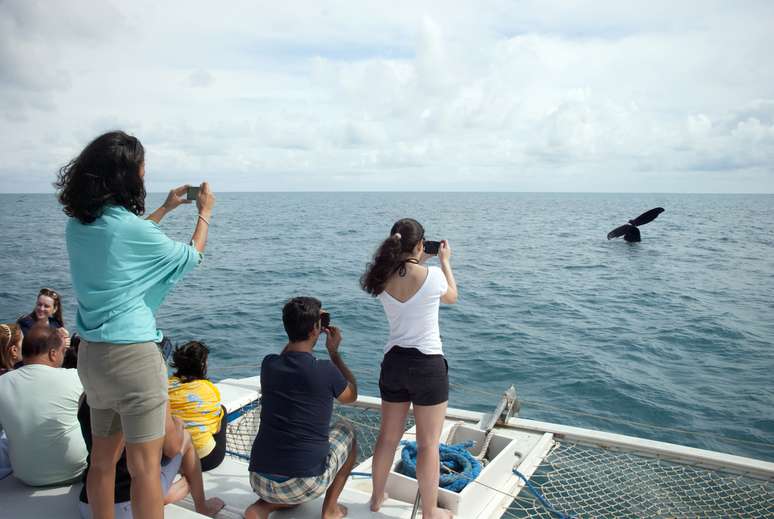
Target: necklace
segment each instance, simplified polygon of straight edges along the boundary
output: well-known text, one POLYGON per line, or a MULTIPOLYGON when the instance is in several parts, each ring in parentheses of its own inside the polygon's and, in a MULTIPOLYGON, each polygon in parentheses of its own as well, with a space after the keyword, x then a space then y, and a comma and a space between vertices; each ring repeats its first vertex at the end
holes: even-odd
POLYGON ((406 259, 399 265, 398 270, 398 275, 401 277, 405 277, 405 276, 407 272, 406 267, 406 263, 419 264, 419 260, 417 258, 411 257, 406 259))

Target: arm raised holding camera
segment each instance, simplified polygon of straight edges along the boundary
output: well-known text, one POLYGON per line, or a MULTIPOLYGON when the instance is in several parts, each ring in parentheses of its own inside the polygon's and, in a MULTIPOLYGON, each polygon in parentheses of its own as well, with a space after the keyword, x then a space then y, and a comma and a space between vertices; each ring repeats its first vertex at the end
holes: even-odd
POLYGON ((339 402, 347 404, 356 401, 358 396, 356 379, 344 362, 338 350, 342 340, 342 335, 340 329, 334 326, 329 326, 325 328, 327 334, 326 345, 330 358, 333 363, 339 370, 348 382, 347 386, 337 398, 339 402))
POLYGON ((162 206, 149 215, 146 219, 151 220, 158 224, 160 223, 164 216, 181 205, 186 204, 190 204, 193 200, 189 192, 195 194, 195 199, 198 211, 196 226, 191 241, 193 246, 201 253, 205 250, 208 235, 209 225, 212 214, 212 210, 215 204, 215 196, 211 191, 207 182, 203 182, 199 187, 195 188, 188 185, 184 185, 170 190, 166 199, 162 206))
POLYGON ((215 204, 215 196, 210 189, 207 182, 203 182, 200 187, 196 200, 198 212, 197 223, 191 240, 192 244, 200 253, 204 252, 206 246, 209 228, 210 220, 212 216, 212 210, 215 204))
POLYGON ((458 293, 455 279, 452 271, 451 262, 451 248, 448 240, 441 240, 438 255, 442 271, 447 281, 448 287, 447 292, 441 296, 441 302, 448 304, 453 304, 457 302, 458 293))
POLYGON ((189 186, 185 185, 170 190, 164 203, 145 219, 151 220, 158 224, 160 223, 164 216, 182 204, 189 204, 192 202, 185 198, 186 193, 189 186))

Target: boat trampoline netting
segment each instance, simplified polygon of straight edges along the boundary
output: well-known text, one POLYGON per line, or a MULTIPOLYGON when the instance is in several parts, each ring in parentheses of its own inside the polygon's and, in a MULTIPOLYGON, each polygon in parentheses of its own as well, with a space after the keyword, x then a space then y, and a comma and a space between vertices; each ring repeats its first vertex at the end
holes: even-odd
MULTIPOLYGON (((358 455, 357 464, 372 456, 378 433, 380 421, 380 414, 378 410, 351 406, 335 405, 332 421, 341 420, 346 420, 352 424, 356 432, 358 447, 358 455)), ((260 419, 260 409, 258 403, 254 402, 243 408, 244 415, 228 424, 227 433, 227 454, 243 459, 249 459, 252 443, 257 433, 260 419)), ((413 416, 409 415, 406 428, 410 428, 414 426, 413 416)))
MULTIPOLYGON (((561 440, 557 442, 530 479, 530 483, 555 509, 568 517, 589 518, 641 517, 646 518, 709 518, 726 517, 765 518, 774 517, 774 483, 640 455, 634 453, 610 450, 561 440)), ((359 447, 358 463, 371 456, 377 437, 380 417, 379 410, 337 405, 334 409, 334 419, 349 420, 356 430, 359 447)), ((243 409, 244 414, 229 424, 227 432, 227 452, 233 456, 248 460, 253 440, 258 430, 260 410, 259 404, 253 403, 243 409)), ((522 488, 503 517, 557 518, 557 514, 551 511, 527 488, 522 488)), ((411 416, 406 428, 414 426, 411 416)))
MULTIPOLYGON (((559 440, 530 479, 530 483, 543 494, 555 509, 569 516, 585 517, 700 518, 740 517, 761 518, 774 516, 774 486, 769 482, 639 455, 632 453, 615 451, 559 440)), ((527 489, 523 489, 510 508, 508 516, 556 518, 527 489)))

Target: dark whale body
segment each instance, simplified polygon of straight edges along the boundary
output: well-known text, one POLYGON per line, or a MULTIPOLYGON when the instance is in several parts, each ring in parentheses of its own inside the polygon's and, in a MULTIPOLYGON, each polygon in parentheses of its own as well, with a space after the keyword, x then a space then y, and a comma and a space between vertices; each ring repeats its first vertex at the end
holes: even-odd
POLYGON ((609 240, 623 236, 624 240, 628 242, 641 242, 641 235, 638 227, 652 221, 658 217, 664 210, 662 207, 657 207, 646 212, 631 220, 627 223, 614 229, 608 233, 607 238, 609 240))

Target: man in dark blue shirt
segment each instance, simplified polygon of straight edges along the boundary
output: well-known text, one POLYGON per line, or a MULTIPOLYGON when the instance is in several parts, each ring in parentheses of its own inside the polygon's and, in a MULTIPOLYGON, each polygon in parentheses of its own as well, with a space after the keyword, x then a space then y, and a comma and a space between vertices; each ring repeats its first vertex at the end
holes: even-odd
POLYGON ((281 353, 265 356, 261 369, 261 413, 259 430, 253 444, 249 466, 251 486, 260 499, 245 510, 245 519, 266 519, 271 512, 304 503, 325 494, 322 512, 323 519, 336 519, 346 516, 347 510, 337 500, 356 461, 357 451, 354 429, 342 420, 330 426, 334 398, 343 403, 352 403, 358 398, 356 380, 337 351, 343 336, 338 328, 322 321, 321 302, 314 298, 297 296, 283 307, 283 322, 289 341, 281 353), (326 345, 330 360, 319 360, 311 353, 322 331, 327 334, 326 345))

